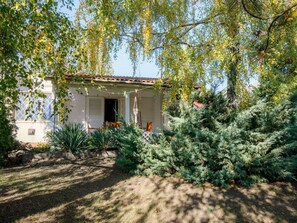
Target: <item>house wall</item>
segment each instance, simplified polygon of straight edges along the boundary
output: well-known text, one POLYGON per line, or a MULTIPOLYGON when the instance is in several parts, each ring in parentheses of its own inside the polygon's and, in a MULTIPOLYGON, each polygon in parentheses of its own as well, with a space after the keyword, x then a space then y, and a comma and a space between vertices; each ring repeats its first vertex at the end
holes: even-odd
POLYGON ((49 131, 52 131, 53 127, 53 122, 47 121, 18 121, 17 120, 16 125, 18 129, 16 138, 21 141, 23 142, 38 143, 43 143, 47 141, 47 140, 46 136, 49 131), (29 131, 33 131, 31 130, 35 131, 34 135, 29 135, 29 131))
MULTIPOLYGON (((100 98, 104 101, 105 98, 115 99, 119 99, 119 114, 121 117, 125 117, 125 93, 130 92, 130 120, 133 121, 133 109, 135 97, 137 95, 138 105, 139 110, 141 114, 142 124, 142 128, 146 127, 147 122, 153 122, 153 130, 156 131, 163 128, 162 121, 162 96, 159 92, 152 89, 142 88, 144 87, 134 87, 115 85, 117 86, 105 86, 102 90, 95 87, 79 87, 78 85, 74 85, 70 87, 70 91, 72 99, 70 104, 71 110, 69 117, 69 122, 83 123, 87 130, 88 126, 89 114, 89 107, 88 103, 90 98, 100 98), (137 94, 135 92, 135 88, 139 89, 138 90, 137 94)), ((104 119, 103 115, 97 119, 104 119)))
MULTIPOLYGON (((38 143, 46 142, 46 138, 47 132, 51 131, 53 128, 53 122, 46 120, 36 121, 16 120, 16 124, 17 130, 16 138, 21 141, 25 142, 38 143), (34 134, 29 134, 29 132, 33 133, 31 132, 34 131, 34 134)), ((52 84, 51 81, 44 81, 42 91, 43 92, 47 94, 52 94, 53 90, 52 84)), ((23 92, 27 92, 26 88, 21 88, 22 93, 23 92)))
MULTIPOLYGON (((71 99, 69 103, 70 110, 68 122, 71 123, 82 123, 88 131, 88 121, 90 120, 89 113, 89 98, 97 98, 102 100, 104 106, 104 98, 118 99, 119 103, 119 114, 121 117, 125 117, 125 92, 130 93, 130 111, 131 123, 133 119, 133 108, 135 96, 137 96, 138 102, 138 107, 141 114, 142 122, 142 128, 146 127, 147 122, 153 122, 153 131, 157 132, 158 130, 163 128, 162 107, 162 97, 161 93, 150 88, 141 86, 120 85, 120 84, 107 85, 104 87, 83 87, 80 85, 74 84, 69 87, 69 94, 71 99), (139 89, 136 95, 135 89, 139 89)), ((41 142, 46 142, 46 136, 47 132, 52 131, 54 127, 54 123, 50 121, 15 121, 18 128, 17 135, 17 139, 26 142, 38 143, 41 142), (34 135, 29 135, 28 132, 32 129, 36 130, 34 135)), ((46 81, 42 90, 46 93, 53 93, 53 87, 50 81, 46 81)), ((105 108, 103 107, 97 119, 104 119, 102 112, 105 108)))
MULTIPOLYGON (((163 128, 162 115, 162 96, 160 92, 153 90, 146 90, 144 91, 140 91, 138 94, 138 99, 139 111, 141 115, 142 123, 142 128, 146 128, 147 122, 152 122, 153 124, 153 130, 154 132, 158 132, 158 130, 163 128)), ((134 103, 135 93, 131 96, 131 105, 130 110, 133 115, 133 107, 134 103)))
POLYGON ((74 86, 69 87, 69 91, 71 95, 70 107, 71 111, 69 114, 69 117, 68 122, 75 123, 82 123, 84 126, 86 123, 86 96, 84 93, 79 91, 80 89, 74 86))

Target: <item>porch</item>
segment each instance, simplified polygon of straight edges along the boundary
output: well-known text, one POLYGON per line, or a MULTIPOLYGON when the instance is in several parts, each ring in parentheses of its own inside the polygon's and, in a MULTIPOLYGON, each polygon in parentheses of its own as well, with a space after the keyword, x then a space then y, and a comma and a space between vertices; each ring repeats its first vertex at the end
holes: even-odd
POLYGON ((84 124, 85 128, 89 132, 99 129, 111 123, 115 125, 120 122, 131 123, 137 123, 141 129, 145 130, 149 127, 151 131, 157 132, 158 130, 163 128, 162 107, 162 97, 161 93, 151 88, 142 88, 138 86, 134 87, 120 86, 106 86, 104 90, 99 91, 94 87, 89 87, 82 92, 78 93, 76 86, 72 86, 70 89, 72 97, 71 104, 72 110, 69 115, 69 122, 80 123, 84 124))

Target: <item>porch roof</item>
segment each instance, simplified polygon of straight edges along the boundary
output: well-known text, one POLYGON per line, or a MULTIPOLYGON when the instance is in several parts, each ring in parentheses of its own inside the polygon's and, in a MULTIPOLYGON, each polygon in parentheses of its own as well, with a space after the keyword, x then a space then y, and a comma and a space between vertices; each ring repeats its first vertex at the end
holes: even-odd
POLYGON ((127 84, 131 84, 154 86, 157 82, 162 83, 162 79, 158 78, 141 77, 117 76, 99 76, 87 74, 79 74, 75 75, 66 75, 66 79, 76 81, 86 80, 87 81, 92 81, 102 83, 110 83, 127 84))
MULTIPOLYGON (((162 78, 141 77, 125 76, 97 76, 92 74, 82 73, 77 73, 79 74, 71 75, 66 75, 66 79, 69 80, 76 82, 75 81, 79 82, 83 80, 90 82, 93 81, 93 82, 102 83, 127 84, 136 85, 153 86, 158 83, 161 86, 166 88, 171 87, 171 84, 169 83, 167 78, 162 79, 162 78)), ((200 89, 199 85, 195 84, 194 87, 196 89, 200 89)), ((54 75, 53 75, 48 78, 50 79, 54 79, 54 75)))

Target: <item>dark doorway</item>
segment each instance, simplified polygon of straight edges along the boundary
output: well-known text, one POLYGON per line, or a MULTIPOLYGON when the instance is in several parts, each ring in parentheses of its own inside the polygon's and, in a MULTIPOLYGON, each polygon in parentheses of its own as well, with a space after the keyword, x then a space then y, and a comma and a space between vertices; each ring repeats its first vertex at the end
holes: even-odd
POLYGON ((105 109, 104 122, 115 122, 117 121, 118 105, 118 100, 116 99, 105 99, 105 109))

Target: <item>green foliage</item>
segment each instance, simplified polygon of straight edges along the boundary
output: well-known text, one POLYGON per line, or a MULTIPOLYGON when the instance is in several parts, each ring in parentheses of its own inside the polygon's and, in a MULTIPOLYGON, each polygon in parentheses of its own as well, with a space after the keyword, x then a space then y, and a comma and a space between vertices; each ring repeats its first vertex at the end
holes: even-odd
POLYGON ((113 147, 115 146, 113 142, 114 142, 114 129, 112 129, 106 128, 108 129, 98 130, 96 131, 91 133, 89 141, 89 148, 93 150, 102 150, 113 147))
POLYGON ((175 173, 176 167, 176 163, 178 159, 178 158, 174 152, 170 147, 168 140, 164 135, 162 135, 158 137, 158 141, 156 141, 156 143, 151 145, 147 144, 146 148, 147 149, 141 153, 140 156, 143 161, 142 165, 138 167, 140 173, 142 173, 146 175, 155 174, 162 176, 168 176, 175 173))
POLYGON ((34 147, 34 152, 41 152, 39 153, 50 151, 50 144, 48 143, 38 143, 36 147, 34 147))
POLYGON ((286 52, 282 52, 280 60, 276 60, 272 66, 267 66, 266 70, 266 74, 262 75, 259 79, 259 87, 257 90, 257 94, 260 98, 264 98, 273 102, 279 103, 283 101, 284 99, 288 99, 292 93, 292 92, 296 92, 297 86, 297 76, 296 78, 297 67, 296 63, 291 59, 292 55, 296 55, 297 53, 296 47, 291 47, 291 56, 286 52))
POLYGON ((71 7, 71 1, 58 1, 60 0, 47 1, 43 0, 39 1, 5 0, 0 2, 0 62, 0 101, 5 103, 7 112, 16 109, 20 89, 29 92, 28 96, 41 97, 45 95, 39 90, 42 88, 42 81, 49 75, 55 74, 54 80, 57 87, 56 90, 55 112, 60 112, 60 116, 63 121, 67 112, 66 104, 67 100, 67 85, 65 85, 64 73, 72 73, 76 64, 75 55, 77 43, 77 33, 73 25, 64 13, 60 12, 60 7, 71 7))
POLYGON ((172 103, 168 105, 166 109, 168 114, 171 116, 176 117, 180 116, 180 110, 178 102, 174 102, 176 103, 172 103))
POLYGON ((139 168, 142 164, 143 163, 143 159, 142 155, 144 154, 143 152, 146 148, 147 143, 146 142, 142 136, 142 132, 139 128, 134 126, 135 125, 127 125, 125 124, 119 127, 118 127, 114 133, 114 137, 116 140, 119 147, 119 156, 116 161, 116 163, 126 171, 129 172, 134 173, 138 173, 139 168))
POLYGON ((49 136, 50 141, 51 145, 58 149, 65 151, 70 151, 75 154, 79 154, 82 150, 86 150, 88 147, 88 135, 87 133, 81 124, 77 124, 76 123, 72 124, 66 124, 60 128, 55 131, 50 133, 49 136))
POLYGON ((180 117, 170 117, 170 131, 165 131, 158 139, 156 145, 145 145, 130 142, 137 142, 141 139, 128 138, 126 144, 131 146, 125 148, 125 153, 120 154, 130 162, 137 162, 129 169, 134 168, 133 172, 148 174, 156 174, 164 176, 173 175, 178 175, 191 182, 199 184, 209 182, 224 187, 233 182, 247 186, 257 182, 295 179, 297 167, 297 128, 296 115, 297 110, 295 101, 286 101, 278 105, 274 105, 264 101, 260 101, 255 105, 246 110, 236 113, 223 106, 227 103, 222 96, 207 95, 204 100, 205 108, 197 109, 182 103, 180 117))
POLYGON ((168 0, 159 1, 127 0, 107 0, 103 3, 95 1, 85 1, 81 3, 78 14, 79 23, 83 24, 84 36, 83 47, 88 54, 86 69, 104 75, 110 66, 111 53, 116 52, 123 45, 127 47, 127 51, 134 62, 141 58, 156 58, 157 65, 161 68, 162 76, 169 79, 165 80, 170 83, 172 92, 170 99, 175 99, 176 94, 180 95, 182 99, 187 99, 198 80, 200 86, 205 87, 218 81, 227 80, 228 89, 227 96, 232 99, 245 91, 246 84, 251 77, 273 76, 279 74, 270 68, 284 58, 285 62, 293 67, 296 62, 296 46, 297 4, 290 0, 268 0, 250 1, 244 0, 240 1, 230 0, 203 0, 199 1, 185 0, 174 1, 168 0))
POLYGON ((3 108, 3 104, 4 103, 0 102, 0 146, 0 166, 3 165, 7 157, 9 151, 13 149, 14 143, 13 132, 13 128, 8 119, 8 116, 5 109, 3 108))

